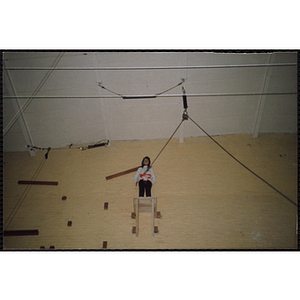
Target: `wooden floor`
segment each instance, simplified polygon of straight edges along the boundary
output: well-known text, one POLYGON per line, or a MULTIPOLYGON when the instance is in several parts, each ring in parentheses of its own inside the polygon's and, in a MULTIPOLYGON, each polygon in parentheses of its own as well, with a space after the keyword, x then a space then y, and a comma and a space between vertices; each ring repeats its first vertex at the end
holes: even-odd
MULTIPOLYGON (((178 139, 173 139, 158 158, 153 167, 157 180, 152 189, 152 196, 157 197, 157 208, 162 217, 154 221, 159 231, 152 237, 151 214, 140 213, 138 237, 131 232, 136 221, 130 217, 133 210, 133 198, 138 196, 138 190, 133 181, 133 173, 109 180, 104 179, 109 175, 138 166, 146 154, 153 160, 167 140, 129 141, 112 142, 110 146, 91 149, 83 151, 75 147, 63 149, 52 149, 47 160, 43 159, 46 151, 37 151, 35 156, 31 157, 27 152, 17 153, 4 153, 4 230, 38 230, 40 234, 29 236, 4 236, 4 249, 50 249, 140 249, 293 249, 297 247, 296 225, 297 215, 297 207, 241 166, 207 137, 185 138, 183 143, 179 143, 178 139), (27 181, 33 180, 58 182, 58 185, 20 185, 18 181, 27 181)), ((293 201, 297 203, 297 136, 290 134, 260 134, 256 140, 250 135, 235 135, 214 137, 218 142, 238 159, 293 201)))

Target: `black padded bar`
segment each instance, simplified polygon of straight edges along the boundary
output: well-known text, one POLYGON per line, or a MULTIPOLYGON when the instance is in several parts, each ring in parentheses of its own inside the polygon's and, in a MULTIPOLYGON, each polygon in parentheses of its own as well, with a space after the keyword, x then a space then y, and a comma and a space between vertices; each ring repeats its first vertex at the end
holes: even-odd
POLYGON ((123 99, 143 99, 152 98, 156 98, 156 96, 154 95, 151 95, 147 96, 122 96, 123 99))
POLYGON ((183 96, 183 103, 184 109, 187 109, 188 107, 187 102, 187 98, 185 94, 183 96))

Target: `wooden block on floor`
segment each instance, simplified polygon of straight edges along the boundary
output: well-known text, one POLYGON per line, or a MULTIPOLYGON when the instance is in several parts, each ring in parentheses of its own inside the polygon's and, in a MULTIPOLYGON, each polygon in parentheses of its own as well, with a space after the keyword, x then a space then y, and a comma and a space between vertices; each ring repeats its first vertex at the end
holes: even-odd
POLYGON ((103 247, 101 248, 106 249, 107 249, 107 241, 103 241, 103 247))

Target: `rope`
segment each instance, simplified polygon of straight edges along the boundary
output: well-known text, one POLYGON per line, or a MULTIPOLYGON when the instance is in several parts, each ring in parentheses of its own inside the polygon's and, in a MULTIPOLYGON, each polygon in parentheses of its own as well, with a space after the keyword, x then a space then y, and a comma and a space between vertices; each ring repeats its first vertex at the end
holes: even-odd
POLYGON ((182 84, 184 81, 185 80, 181 80, 183 81, 174 86, 162 92, 155 94, 155 96, 156 96, 166 93, 166 92, 171 90, 182 84))
POLYGON ((115 92, 108 89, 102 85, 100 84, 102 83, 98 83, 99 86, 104 89, 112 93, 121 97, 123 97, 123 95, 115 92))
POLYGON ((154 163, 160 155, 170 141, 177 131, 183 122, 184 120, 183 118, 182 120, 171 136, 168 140, 167 142, 161 150, 153 161, 151 165, 151 167, 152 167, 154 163))
POLYGON ((246 166, 229 152, 222 146, 213 138, 199 125, 190 117, 188 116, 189 119, 199 128, 214 142, 224 151, 236 161, 246 169, 269 186, 270 187, 286 199, 294 205, 297 206, 297 204, 281 192, 265 180, 261 177, 246 166))

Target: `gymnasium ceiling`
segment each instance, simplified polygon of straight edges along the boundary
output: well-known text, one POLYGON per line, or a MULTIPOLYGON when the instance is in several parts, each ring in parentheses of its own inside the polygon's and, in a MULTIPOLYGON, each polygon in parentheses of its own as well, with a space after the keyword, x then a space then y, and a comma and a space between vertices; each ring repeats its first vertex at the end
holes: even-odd
MULTIPOLYGON (((116 51, 105 52, 7 52, 3 54, 4 75, 3 88, 3 123, 4 151, 28 151, 27 145, 56 148, 70 145, 91 144, 103 140, 109 141, 155 139, 169 138, 181 121, 183 110, 183 86, 187 95, 188 111, 189 116, 211 135, 250 134, 256 137, 261 133, 296 133, 297 126, 297 53, 285 52, 253 53, 223 53, 188 51, 116 51), (137 95, 144 97, 129 99, 122 98, 137 95)), ((186 137, 206 135, 188 119, 174 137, 182 140, 186 137)))

